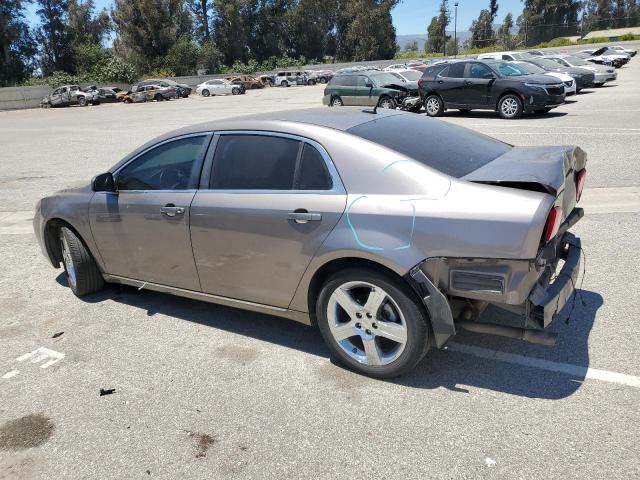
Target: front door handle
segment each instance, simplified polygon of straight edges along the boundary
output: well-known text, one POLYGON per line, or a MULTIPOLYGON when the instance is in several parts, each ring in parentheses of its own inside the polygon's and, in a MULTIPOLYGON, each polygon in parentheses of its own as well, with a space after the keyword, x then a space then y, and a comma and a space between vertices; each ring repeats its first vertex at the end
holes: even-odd
POLYGON ((463 82, 465 83, 463 84, 467 85, 471 85, 474 83, 471 81, 467 80, 463 82))
POLYGON ((302 224, 306 223, 310 221, 321 221, 323 216, 319 213, 311 213, 304 209, 296 209, 295 211, 288 214, 288 220, 292 220, 297 223, 302 224))
POLYGON ((437 83, 440 84, 444 83, 444 81, 442 80, 438 80, 437 83))
POLYGON ((165 215, 169 217, 175 217, 175 216, 184 214, 185 209, 182 207, 178 207, 171 203, 168 204, 160 208, 160 212, 165 215))

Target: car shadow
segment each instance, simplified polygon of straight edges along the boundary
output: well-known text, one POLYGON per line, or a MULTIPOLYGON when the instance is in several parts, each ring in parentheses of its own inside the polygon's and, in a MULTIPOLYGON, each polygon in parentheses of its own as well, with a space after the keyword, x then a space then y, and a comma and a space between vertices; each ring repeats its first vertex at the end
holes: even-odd
MULTIPOLYGON (((460 331, 451 342, 451 347, 445 350, 432 349, 413 371, 398 378, 386 381, 397 385, 418 389, 445 388, 453 392, 468 394, 470 389, 481 388, 530 398, 561 399, 571 395, 580 388, 589 366, 588 338, 598 310, 604 301, 598 293, 582 290, 576 299, 569 324, 564 322, 573 302, 569 302, 559 317, 549 328, 558 334, 558 344, 554 347, 540 346, 507 338, 460 331), (579 375, 570 375, 476 356, 464 351, 470 347, 489 352, 496 351, 582 367, 585 371, 579 375)), ((99 292, 82 298, 87 303, 115 302, 145 310, 150 317, 158 313, 297 350, 315 356, 328 358, 330 354, 316 328, 282 318, 151 291, 110 284, 99 292)), ((60 274, 56 280, 66 287, 66 275, 60 274)), ((332 360, 336 369, 343 369, 332 360)))
MULTIPOLYGON (((463 112, 451 110, 442 114, 441 117, 445 118, 449 117, 454 118, 454 117, 475 118, 481 119, 492 118, 500 119, 499 115, 495 112, 491 111, 477 111, 473 110, 470 112, 463 112)), ((560 112, 551 110, 552 111, 542 114, 524 114, 516 121, 520 121, 532 119, 546 118, 561 117, 567 115, 569 112, 560 112)))

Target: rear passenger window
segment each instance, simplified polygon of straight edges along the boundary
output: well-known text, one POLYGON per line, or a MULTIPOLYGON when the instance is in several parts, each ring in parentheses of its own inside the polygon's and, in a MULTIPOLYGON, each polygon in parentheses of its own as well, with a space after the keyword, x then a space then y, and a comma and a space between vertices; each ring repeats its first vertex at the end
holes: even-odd
POLYGON ((217 189, 260 190, 292 190, 297 157, 299 152, 300 142, 286 138, 261 135, 223 135, 219 138, 216 148, 210 184, 210 188, 217 189))
POLYGON ((330 190, 332 187, 332 181, 323 158, 318 150, 309 144, 305 144, 303 149, 298 176, 297 184, 295 188, 299 190, 330 190))
POLYGON ((464 74, 465 62, 457 62, 459 63, 454 63, 449 66, 448 72, 444 72, 440 75, 447 77, 452 78, 463 78, 464 74))

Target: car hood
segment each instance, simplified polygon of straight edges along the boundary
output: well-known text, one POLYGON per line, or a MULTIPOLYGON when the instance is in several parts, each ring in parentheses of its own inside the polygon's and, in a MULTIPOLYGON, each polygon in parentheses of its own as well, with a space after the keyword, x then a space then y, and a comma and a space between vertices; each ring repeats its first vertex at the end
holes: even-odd
POLYGON ((386 88, 393 89, 408 93, 417 91, 418 89, 417 82, 406 82, 402 84, 400 83, 396 84, 396 83, 385 84, 380 88, 386 88))
POLYGON ((542 74, 530 74, 532 75, 515 76, 511 77, 507 77, 507 78, 520 80, 526 83, 546 85, 551 84, 556 84, 560 82, 550 75, 542 74))

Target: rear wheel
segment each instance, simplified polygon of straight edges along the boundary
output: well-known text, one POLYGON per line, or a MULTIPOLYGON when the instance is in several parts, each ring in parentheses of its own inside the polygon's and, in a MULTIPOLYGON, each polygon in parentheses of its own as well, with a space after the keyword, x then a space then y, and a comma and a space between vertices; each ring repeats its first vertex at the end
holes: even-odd
POLYGON ((327 83, 327 79, 325 77, 321 77, 320 76, 319 81, 321 84, 325 84, 327 83))
POLYGON ((88 103, 86 97, 82 96, 78 98, 78 105, 84 107, 85 105, 86 107, 88 103))
POLYGON ((343 106, 344 104, 340 96, 335 96, 331 98, 330 105, 328 106, 335 107, 343 106))
POLYGON ((316 314, 319 328, 333 356, 348 368, 373 377, 388 378, 400 375, 414 368, 428 350, 429 328, 424 311, 410 288, 398 280, 371 268, 352 268, 337 273, 330 277, 321 289, 316 308, 316 314))
POLYGON ((158 102, 162 101, 163 100, 163 96, 162 95, 158 93, 159 94, 155 94, 154 99, 158 102))
POLYGON ((75 295, 79 297, 96 292, 102 288, 104 284, 103 278, 91 254, 86 248, 82 242, 72 230, 66 227, 59 228, 59 239, 63 262, 69 286, 75 295))
POLYGON ((498 104, 498 110, 501 117, 507 119, 514 119, 518 118, 522 115, 523 111, 523 107, 522 102, 519 97, 514 94, 507 94, 501 98, 498 104))
POLYGON ((396 104, 394 100, 391 98, 386 96, 379 99, 378 106, 379 108, 394 109, 396 108, 396 104))
POLYGON ((429 95, 425 100, 424 104, 426 112, 428 116, 434 117, 442 115, 444 109, 444 105, 442 100, 439 96, 435 95, 429 95))
POLYGON ((236 87, 232 89, 232 95, 239 95, 240 93, 240 89, 236 87))

